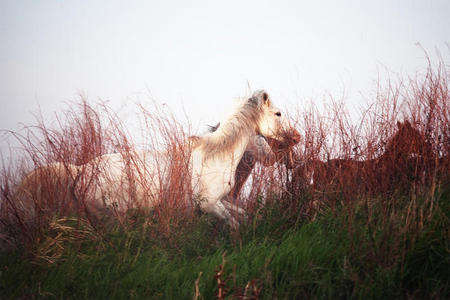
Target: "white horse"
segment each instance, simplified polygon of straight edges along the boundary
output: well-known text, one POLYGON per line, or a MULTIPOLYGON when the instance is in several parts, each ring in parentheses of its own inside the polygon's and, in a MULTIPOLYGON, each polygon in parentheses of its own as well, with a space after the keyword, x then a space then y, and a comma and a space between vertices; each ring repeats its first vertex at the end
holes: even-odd
MULTIPOLYGON (((238 209, 237 200, 239 194, 257 162, 258 163, 266 167, 272 166, 277 162, 283 162, 288 169, 292 169, 295 163, 294 164, 292 153, 292 147, 301 139, 300 135, 294 137, 289 141, 281 143, 272 139, 269 140, 265 137, 259 134, 251 139, 237 167, 235 174, 235 183, 228 196, 222 200, 223 204, 228 208, 243 213, 239 207, 238 209)), ((219 122, 218 124, 209 128, 209 132, 214 132, 219 128, 220 124, 219 122)))
POLYGON ((192 151, 192 178, 194 194, 198 194, 206 200, 201 203, 201 209, 233 222, 234 218, 220 200, 228 195, 235 183, 235 173, 238 165, 252 137, 257 134, 287 143, 297 143, 300 135, 282 115, 279 109, 273 106, 268 94, 263 90, 258 90, 248 99, 244 100, 241 104, 229 118, 225 120, 217 130, 202 137, 192 151))
POLYGON ((244 100, 216 131, 190 141, 188 145, 190 149, 181 155, 175 155, 176 151, 152 152, 143 152, 128 154, 119 153, 104 155, 97 158, 85 165, 75 167, 59 166, 53 168, 63 173, 72 179, 75 187, 73 194, 83 193, 89 197, 85 202, 86 209, 93 210, 108 207, 121 211, 131 207, 142 206, 153 206, 159 201, 164 201, 163 192, 173 193, 177 190, 167 190, 168 183, 182 179, 184 185, 201 199, 200 206, 202 210, 227 220, 231 223, 235 223, 236 219, 220 200, 228 195, 234 185, 236 168, 241 160, 245 151, 249 145, 262 142, 258 134, 286 143, 294 144, 298 142, 300 135, 272 104, 267 93, 262 90, 256 92, 249 98, 244 100))

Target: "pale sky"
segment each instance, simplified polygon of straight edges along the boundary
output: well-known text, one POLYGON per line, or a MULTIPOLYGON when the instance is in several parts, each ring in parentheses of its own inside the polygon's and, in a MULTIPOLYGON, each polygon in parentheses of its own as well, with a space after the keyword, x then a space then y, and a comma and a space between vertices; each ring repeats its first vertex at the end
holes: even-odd
MULTIPOLYGON (((247 81, 253 89, 266 88, 277 106, 285 108, 301 104, 307 100, 322 101, 322 94, 329 93, 340 96, 345 88, 349 105, 357 105, 362 98, 360 94, 370 94, 379 71, 385 68, 397 74, 412 75, 426 67, 425 54, 415 43, 420 43, 433 58, 437 47, 448 59, 450 36, 450 1, 214 1, 153 1, 11 0, 0 0, 0 129, 19 129, 19 123, 31 123, 39 105, 45 117, 63 109, 67 101, 76 100, 79 93, 84 93, 90 100, 107 99, 115 107, 126 107, 137 101, 145 102, 151 98, 160 103, 166 103, 178 113, 182 105, 194 125, 213 123, 221 118, 225 110, 232 106, 232 99, 247 92, 247 81)), ((5 140, 0 136, 0 148, 4 149, 5 140)))

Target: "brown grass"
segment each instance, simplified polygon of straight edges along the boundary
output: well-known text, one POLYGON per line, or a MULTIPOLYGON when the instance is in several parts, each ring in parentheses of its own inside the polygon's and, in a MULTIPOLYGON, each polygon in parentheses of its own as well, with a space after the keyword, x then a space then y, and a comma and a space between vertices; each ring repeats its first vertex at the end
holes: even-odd
MULTIPOLYGON (((380 202, 384 218, 381 222, 388 223, 394 218, 403 222, 405 231, 419 230, 435 207, 434 198, 441 185, 450 182, 450 117, 449 70, 442 60, 436 65, 429 64, 424 72, 406 80, 389 80, 387 84, 378 86, 373 100, 362 109, 358 122, 353 122, 345 106, 345 99, 331 99, 326 111, 321 111, 314 104, 291 113, 291 119, 302 134, 302 142, 294 148, 295 168, 289 171, 282 163, 268 168, 257 164, 237 202, 246 209, 250 218, 258 216, 258 209, 268 201, 280 201, 288 213, 295 212, 297 218, 312 218, 326 208, 335 211, 337 206, 345 206, 349 215, 349 231, 353 230, 351 222, 354 209, 363 206, 367 211, 369 227, 375 224, 371 217, 380 202), (419 133, 418 137, 407 136, 394 145, 391 141, 398 129, 397 123, 406 124, 406 120, 419 133), (401 201, 408 204, 401 214, 392 210, 401 201)), ((188 159, 191 150, 188 142, 191 130, 189 122, 180 122, 164 107, 153 105, 149 108, 139 106, 143 143, 136 147, 121 120, 103 103, 92 105, 82 98, 80 103, 69 107, 66 111, 56 116, 56 123, 49 127, 40 116, 36 125, 13 134, 22 145, 24 160, 4 168, 1 177, 1 206, 2 240, 8 244, 15 244, 18 239, 34 240, 61 218, 72 217, 79 218, 100 232, 108 211, 100 212, 100 217, 89 212, 90 198, 100 167, 81 168, 81 173, 69 172, 72 165, 81 166, 104 154, 117 152, 121 154, 129 171, 138 166, 137 151, 154 151, 164 149, 168 151, 171 163, 169 180, 161 184, 157 198, 159 199, 150 213, 159 230, 152 233, 169 236, 178 227, 194 219, 195 200, 189 185, 188 159), (30 184, 36 187, 28 197, 29 203, 37 213, 36 219, 31 223, 16 200, 18 184, 29 170, 40 170, 30 184), (54 161, 62 164, 66 176, 58 177, 46 166, 54 161)), ((151 179, 143 172, 127 172, 126 192, 130 197, 130 209, 127 213, 111 210, 110 215, 126 228, 134 219, 131 214, 142 211, 136 191, 136 182, 146 187, 151 179)), ((49 241, 48 251, 57 253, 58 242, 49 241)))
POLYGON ((144 145, 138 149, 116 114, 103 103, 92 105, 82 98, 80 103, 70 107, 60 115, 56 116, 56 126, 50 127, 39 117, 36 126, 27 127, 19 133, 13 133, 22 146, 24 159, 18 163, 4 168, 1 178, 1 210, 2 238, 8 245, 17 244, 18 240, 34 241, 42 238, 42 233, 47 231, 56 220, 67 217, 75 217, 87 222, 100 233, 113 217, 120 225, 125 227, 136 218, 135 214, 140 214, 142 200, 136 192, 142 185, 144 192, 154 178, 147 177, 148 171, 141 168, 142 164, 137 151, 167 151, 170 162, 169 180, 163 182, 157 192, 159 201, 155 203, 151 213, 159 228, 157 234, 169 235, 172 230, 193 216, 195 206, 190 188, 186 183, 189 178, 188 161, 191 149, 188 140, 189 124, 180 124, 170 112, 155 104, 149 109, 139 105, 144 145), (124 162, 124 184, 119 193, 128 195, 127 206, 132 209, 124 212, 111 207, 105 208, 93 207, 92 197, 98 190, 98 174, 104 171, 103 166, 98 158, 107 153, 119 153, 124 162))

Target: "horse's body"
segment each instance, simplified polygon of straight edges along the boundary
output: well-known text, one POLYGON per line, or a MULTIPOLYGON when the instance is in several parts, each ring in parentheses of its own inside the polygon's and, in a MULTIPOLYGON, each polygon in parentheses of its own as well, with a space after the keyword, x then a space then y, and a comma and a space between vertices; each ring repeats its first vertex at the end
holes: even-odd
MULTIPOLYGON (((288 168, 292 168, 294 164, 291 152, 291 148, 300 141, 301 137, 297 132, 293 132, 294 136, 289 141, 281 143, 279 141, 259 135, 254 136, 248 145, 237 167, 235 174, 235 182, 227 200, 235 201, 238 197, 241 190, 251 173, 257 162, 267 167, 272 165, 276 162, 283 162, 288 168)), ((219 128, 220 123, 215 126, 210 126, 210 133, 215 131, 219 128)))
POLYGON ((41 216, 47 215, 56 212, 60 214, 67 214, 72 212, 78 210, 78 203, 75 199, 74 194, 74 179, 77 175, 79 171, 77 166, 70 164, 65 164, 58 162, 54 162, 35 169, 24 176, 24 177, 16 189, 15 195, 10 203, 12 214, 20 221, 27 221, 35 219, 39 220, 41 216))
MULTIPOLYGON (((298 133, 272 104, 267 93, 263 91, 257 91, 248 99, 244 100, 231 116, 224 121, 218 130, 200 137, 192 139, 187 143, 188 149, 185 161, 174 165, 175 157, 171 151, 159 152, 143 152, 126 155, 119 153, 104 155, 97 158, 85 165, 80 166, 52 164, 45 167, 52 172, 60 172, 62 177, 67 178, 68 184, 73 186, 75 196, 79 194, 85 194, 84 208, 93 211, 107 207, 120 211, 124 211, 131 206, 153 206, 158 201, 164 201, 163 193, 168 192, 177 192, 167 184, 171 182, 181 181, 192 193, 201 199, 200 204, 201 209, 233 223, 236 219, 220 200, 229 194, 235 183, 235 176, 236 170, 248 146, 261 140, 254 137, 259 134, 277 140, 283 143, 292 143, 298 139, 298 133)), ((19 190, 34 189, 23 181, 19 190)), ((34 177, 30 174, 27 178, 34 177)))
POLYGON ((321 191, 333 191, 342 189, 344 187, 349 190, 361 189, 368 192, 383 191, 390 188, 394 184, 401 185, 410 180, 404 176, 412 177, 421 175, 422 170, 417 169, 419 160, 425 159, 426 143, 424 136, 407 121, 397 123, 398 130, 388 142, 385 151, 380 157, 368 160, 360 161, 349 159, 331 159, 325 162, 316 160, 307 162, 303 165, 297 167, 294 172, 293 179, 297 189, 307 182, 311 182, 315 189, 321 191))
POLYGON ((123 212, 130 208, 135 208, 145 206, 153 206, 157 200, 159 188, 162 183, 161 180, 168 177, 168 167, 170 166, 167 153, 161 152, 143 152, 133 153, 118 153, 102 155, 85 165, 77 167, 80 175, 76 183, 78 187, 86 187, 88 190, 87 195, 88 199, 87 204, 91 210, 100 210, 106 207, 115 210, 119 212, 123 212), (148 191, 154 191, 150 194, 148 191))

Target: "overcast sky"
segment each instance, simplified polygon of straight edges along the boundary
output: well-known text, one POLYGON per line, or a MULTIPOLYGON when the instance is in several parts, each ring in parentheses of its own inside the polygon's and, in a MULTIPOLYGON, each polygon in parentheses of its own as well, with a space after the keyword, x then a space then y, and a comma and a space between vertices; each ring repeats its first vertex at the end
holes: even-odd
POLYGON ((437 46, 445 55, 449 53, 446 45, 450 40, 450 1, 220 1, 98 1, 66 0, 40 1, 0 0, 0 129, 18 129, 20 123, 31 123, 39 105, 45 117, 62 109, 67 101, 76 100, 79 93, 83 93, 91 100, 110 100, 114 107, 126 106, 138 100, 145 101, 151 97, 161 103, 166 103, 176 111, 183 105, 194 125, 213 122, 219 119, 230 106, 234 97, 245 94, 248 82, 252 89, 264 88, 271 94, 275 103, 283 109, 310 99, 321 102, 323 93, 340 95, 345 87, 349 105, 356 105, 361 98, 360 93, 367 94, 372 90, 380 68, 386 67, 392 72, 410 75, 426 67, 424 52, 415 43, 419 43, 433 56, 437 46))

